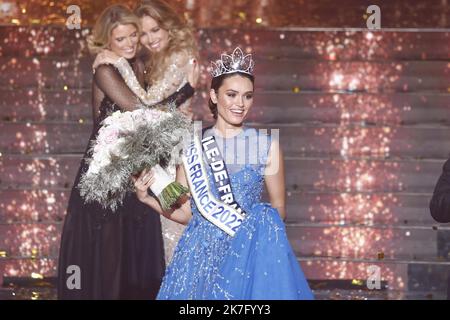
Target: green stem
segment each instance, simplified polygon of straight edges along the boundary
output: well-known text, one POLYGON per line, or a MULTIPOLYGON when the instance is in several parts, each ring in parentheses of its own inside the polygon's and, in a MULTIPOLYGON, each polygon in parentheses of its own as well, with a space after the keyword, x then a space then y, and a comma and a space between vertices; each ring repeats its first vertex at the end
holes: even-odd
POLYGON ((170 210, 177 202, 181 197, 182 196, 188 193, 189 193, 189 189, 177 182, 173 182, 167 186, 161 193, 158 197, 161 204, 162 209, 165 211, 170 210))

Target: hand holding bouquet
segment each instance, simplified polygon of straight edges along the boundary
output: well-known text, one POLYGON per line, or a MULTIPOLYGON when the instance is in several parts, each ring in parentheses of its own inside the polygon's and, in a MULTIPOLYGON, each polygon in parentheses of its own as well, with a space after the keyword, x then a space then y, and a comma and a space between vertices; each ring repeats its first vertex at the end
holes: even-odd
POLYGON ((190 191, 178 183, 173 181, 163 168, 170 163, 177 164, 181 163, 181 154, 184 137, 189 136, 190 121, 177 111, 169 111, 173 108, 167 108, 168 111, 154 108, 144 108, 129 112, 115 112, 103 121, 96 140, 92 142, 90 150, 91 157, 88 161, 89 169, 84 173, 78 186, 81 194, 87 203, 95 201, 101 203, 104 208, 109 208, 114 211, 122 203, 127 191, 134 191, 134 187, 130 177, 139 175, 144 169, 154 168, 155 182, 150 188, 158 199, 163 209, 168 210, 177 202, 179 198, 190 191))

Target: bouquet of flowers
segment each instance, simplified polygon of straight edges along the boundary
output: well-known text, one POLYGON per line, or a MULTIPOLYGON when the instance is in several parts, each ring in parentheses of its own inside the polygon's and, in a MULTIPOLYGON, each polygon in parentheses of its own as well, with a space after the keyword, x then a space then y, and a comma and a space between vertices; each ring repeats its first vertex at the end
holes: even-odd
POLYGON ((168 108, 144 108, 129 112, 115 112, 103 121, 96 140, 93 140, 89 151, 91 156, 88 160, 89 168, 82 176, 78 186, 81 195, 86 202, 99 202, 105 208, 109 208, 114 211, 122 203, 127 191, 134 191, 134 186, 131 180, 132 175, 137 176, 144 168, 154 168, 155 182, 150 189, 158 199, 164 211, 170 208, 184 195, 190 191, 180 184, 173 181, 163 168, 171 164, 181 163, 181 153, 183 145, 183 138, 189 135, 190 121, 180 113, 169 106, 168 108))

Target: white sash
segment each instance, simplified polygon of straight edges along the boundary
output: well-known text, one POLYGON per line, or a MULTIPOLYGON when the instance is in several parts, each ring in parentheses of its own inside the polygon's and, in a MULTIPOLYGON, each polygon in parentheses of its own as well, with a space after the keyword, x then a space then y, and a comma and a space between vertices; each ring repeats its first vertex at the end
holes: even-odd
POLYGON ((212 193, 209 187, 208 177, 205 168, 202 155, 203 155, 202 148, 198 137, 194 135, 190 142, 184 150, 183 155, 183 162, 191 194, 199 211, 206 219, 231 236, 233 236, 244 220, 246 218, 234 208, 216 198, 212 193))

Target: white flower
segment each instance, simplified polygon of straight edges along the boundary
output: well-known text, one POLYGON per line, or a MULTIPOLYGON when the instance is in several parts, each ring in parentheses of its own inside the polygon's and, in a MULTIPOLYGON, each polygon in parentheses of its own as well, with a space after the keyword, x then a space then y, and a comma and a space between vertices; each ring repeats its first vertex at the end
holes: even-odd
POLYGON ((115 124, 116 125, 120 128, 120 131, 134 131, 135 129, 135 122, 132 116, 128 115, 118 119, 117 120, 115 124))
POLYGON ((106 166, 111 163, 110 158, 110 153, 108 149, 106 148, 100 148, 93 156, 93 160, 91 163, 92 166, 92 162, 93 163, 99 167, 101 168, 106 166))
POLYGON ((110 145, 110 146, 109 150, 111 154, 113 154, 118 157, 123 158, 127 158, 127 155, 121 154, 122 144, 127 140, 124 138, 120 138, 116 140, 114 144, 110 145))
POLYGON ((116 111, 109 116, 103 121, 104 125, 109 125, 113 123, 119 118, 121 117, 122 112, 120 111, 116 111))
POLYGON ((91 162, 91 163, 86 174, 89 176, 89 175, 93 175, 98 174, 100 169, 97 163, 93 162, 91 162))

